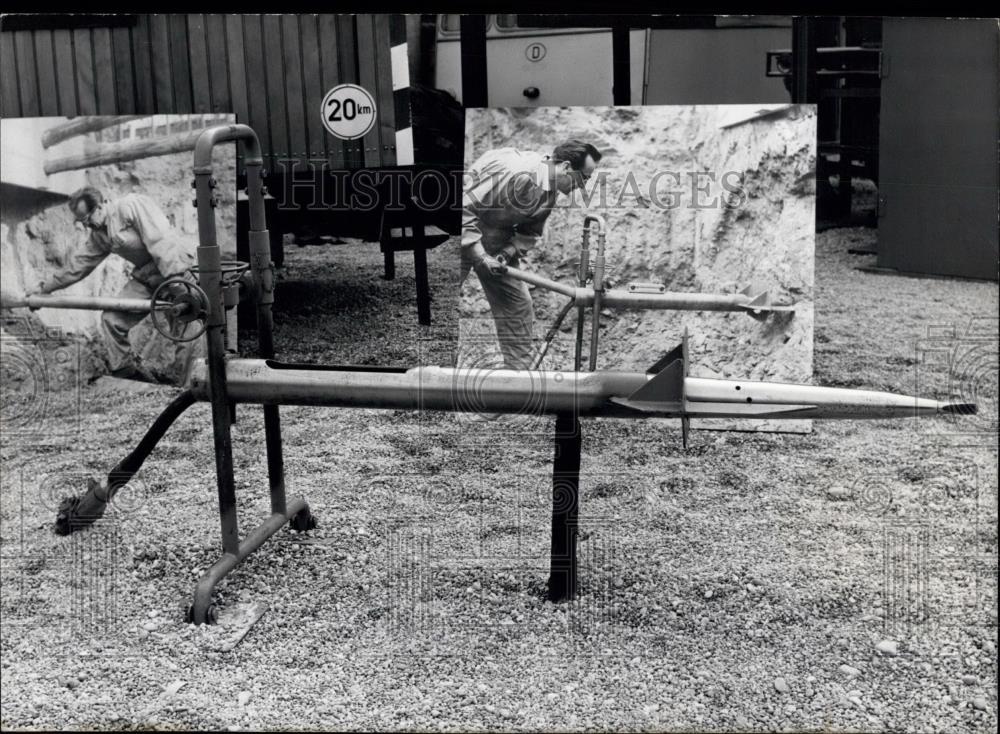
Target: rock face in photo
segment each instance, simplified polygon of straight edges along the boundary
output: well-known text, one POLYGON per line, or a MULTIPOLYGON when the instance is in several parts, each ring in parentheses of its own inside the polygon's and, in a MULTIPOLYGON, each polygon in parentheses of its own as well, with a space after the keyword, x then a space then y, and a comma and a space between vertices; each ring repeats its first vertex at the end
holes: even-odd
MULTIPOLYGON (((5 293, 21 294, 26 285, 46 278, 68 260, 71 253, 89 235, 75 226, 65 198, 47 192, 4 185, 2 220, 0 224, 0 286, 5 293)), ((196 210, 192 205, 192 152, 184 152, 85 169, 85 184, 99 188, 109 201, 129 193, 142 193, 152 198, 162 208, 179 237, 188 239, 194 248, 198 242, 196 210)), ((13 309, 4 313, 10 317, 4 333, 9 336, 48 333, 82 343, 80 379, 85 381, 105 371, 106 351, 99 332, 101 311, 50 309, 13 309)), ((130 339, 133 349, 153 378, 175 382, 183 381, 189 361, 203 352, 203 339, 187 344, 172 343, 154 330, 148 318, 132 329, 130 339)), ((219 243, 235 258, 236 228, 236 186, 235 147, 229 144, 215 149, 218 206, 215 210, 219 243)), ((83 280, 55 294, 116 296, 129 279, 132 265, 112 254, 83 280)), ((101 135, 106 142, 116 132, 113 128, 88 135, 93 143, 101 135)))
MULTIPOLYGON (((561 198, 548 221, 544 238, 522 267, 562 282, 575 283, 584 216, 591 212, 605 217, 608 227, 606 251, 610 287, 625 287, 628 282, 662 283, 669 291, 732 294, 749 287, 756 293, 767 290, 773 302, 795 303, 795 314, 776 314, 759 323, 743 313, 662 311, 603 311, 598 364, 601 369, 643 370, 680 342, 685 327, 690 335, 690 374, 698 376, 809 383, 812 377, 816 110, 810 106, 686 106, 467 110, 466 166, 491 148, 508 147, 550 153, 557 143, 574 137, 594 144, 604 155, 586 189, 561 198)), ((500 364, 489 308, 474 274, 463 285, 460 359, 466 364, 500 364)), ((575 317, 566 319, 542 366, 553 369, 573 368, 575 317)), ((533 287, 538 343, 566 298, 533 287)), ((703 421, 700 426, 808 430, 811 422, 703 421)))

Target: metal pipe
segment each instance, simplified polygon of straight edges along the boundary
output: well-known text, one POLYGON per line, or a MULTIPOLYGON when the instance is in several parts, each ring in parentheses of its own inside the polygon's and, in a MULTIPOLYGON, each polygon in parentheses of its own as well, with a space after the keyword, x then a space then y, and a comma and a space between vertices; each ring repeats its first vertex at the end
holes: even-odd
MULTIPOLYGON (((795 310, 792 305, 753 304, 755 299, 745 293, 727 294, 711 294, 672 292, 652 293, 635 292, 618 289, 608 289, 603 291, 600 308, 647 310, 733 311, 761 311, 766 312, 795 310)), ((596 299, 596 289, 570 286, 511 266, 505 266, 504 272, 517 280, 573 298, 576 306, 582 308, 593 305, 596 299)))
POLYGON ((264 542, 281 529, 291 516, 307 507, 303 498, 296 498, 289 503, 287 513, 273 513, 249 533, 242 543, 238 543, 232 551, 226 551, 206 572, 199 580, 195 588, 192 610, 192 620, 197 624, 210 622, 208 612, 214 590, 219 581, 232 571, 240 562, 262 546, 264 542))
POLYGON ((590 290, 578 288, 552 280, 538 274, 525 271, 509 265, 505 265, 502 272, 510 275, 516 279, 531 285, 539 287, 573 298, 580 306, 580 299, 577 294, 581 290, 590 290))
POLYGON ((149 313, 151 309, 150 299, 109 297, 103 296, 49 295, 32 295, 21 297, 12 297, 4 293, 0 299, 0 308, 29 308, 33 309, 46 308, 114 311, 140 313, 149 313))
MULTIPOLYGON (((753 299, 744 294, 710 294, 673 292, 655 293, 632 292, 619 289, 613 289, 603 292, 602 307, 626 310, 630 309, 712 311, 743 311, 752 309, 749 305, 753 299)), ((594 293, 586 289, 578 289, 576 295, 577 302, 587 306, 594 302, 594 293)), ((762 306, 761 310, 768 311, 776 309, 770 306, 762 306)))
POLYGON ((212 177, 212 152, 215 144, 231 140, 243 140, 247 158, 260 159, 260 149, 254 131, 245 125, 230 125, 211 128, 202 132, 195 145, 194 166, 199 235, 199 246, 197 250, 199 283, 208 298, 209 305, 206 331, 208 376, 213 422, 213 433, 223 551, 228 554, 236 554, 239 546, 239 538, 231 437, 231 414, 226 382, 226 359, 224 334, 226 322, 223 292, 224 288, 221 253, 217 240, 214 206, 212 191, 216 183, 212 177))
MULTIPOLYGON (((256 314, 259 357, 266 359, 274 358, 273 325, 274 273, 270 255, 269 235, 264 218, 264 193, 260 175, 260 166, 248 169, 248 196, 251 213, 251 220, 249 236, 249 252, 256 314)), ((279 406, 275 405, 264 405, 265 442, 272 513, 285 513, 286 501, 285 478, 279 406)))
MULTIPOLYGON (((807 418, 889 418, 926 414, 975 412, 973 406, 881 392, 790 384, 686 377, 678 397, 629 399, 658 376, 643 372, 502 370, 461 369, 437 367, 403 369, 284 364, 268 360, 231 359, 227 365, 228 399, 238 403, 311 405, 337 407, 495 413, 542 414, 573 413, 577 415, 632 418, 669 417, 720 417, 788 419, 807 418)), ((209 400, 212 388, 205 360, 195 362, 189 386, 199 400, 209 400)))
POLYGON ((598 346, 600 322, 600 315, 604 293, 605 248, 606 234, 606 222, 600 215, 588 215, 584 221, 585 230, 591 222, 598 224, 598 244, 593 271, 593 284, 594 298, 593 303, 589 360, 589 369, 595 372, 597 365, 598 346))
MULTIPOLYGON (((588 227, 584 227, 581 242, 580 259, 578 267, 578 286, 582 288, 586 287, 590 272, 589 251, 590 231, 588 227)), ((585 318, 585 310, 584 306, 577 306, 577 322, 574 363, 574 370, 579 371, 582 366, 582 348, 585 318)))

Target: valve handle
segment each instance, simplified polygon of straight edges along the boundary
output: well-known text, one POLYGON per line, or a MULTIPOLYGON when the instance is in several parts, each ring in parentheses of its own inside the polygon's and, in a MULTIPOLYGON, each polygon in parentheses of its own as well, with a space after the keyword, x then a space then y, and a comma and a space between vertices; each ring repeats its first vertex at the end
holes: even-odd
POLYGON ((151 297, 150 314, 152 324, 156 331, 173 342, 191 342, 202 336, 207 328, 209 302, 206 294, 198 285, 180 276, 176 276, 162 282, 153 292, 151 297), (186 325, 195 322, 199 323, 199 328, 192 334, 185 336, 186 325))

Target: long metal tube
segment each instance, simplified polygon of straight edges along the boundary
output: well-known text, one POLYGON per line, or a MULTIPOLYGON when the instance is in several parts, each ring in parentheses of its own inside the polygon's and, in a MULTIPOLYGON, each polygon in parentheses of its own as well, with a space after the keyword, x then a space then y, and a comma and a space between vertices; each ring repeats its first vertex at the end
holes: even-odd
MULTIPOLYGON (((632 292, 620 289, 605 289, 601 299, 601 308, 647 310, 736 311, 752 310, 751 297, 743 293, 729 294, 711 294, 675 292, 653 293, 632 292)), ((575 306, 582 308, 593 305, 596 297, 595 288, 577 287, 555 281, 538 274, 507 266, 505 273, 518 280, 573 298, 575 306)), ((787 306, 776 306, 768 305, 760 308, 765 311, 792 308, 787 306)))
MULTIPOLYGON (((214 443, 223 551, 236 556, 239 548, 239 537, 231 437, 231 416, 226 381, 225 327, 226 321, 223 297, 223 276, 221 264, 221 252, 217 240, 213 195, 212 155, 215 144, 230 141, 243 141, 245 165, 262 165, 259 142, 253 130, 244 124, 212 127, 200 134, 195 144, 194 167, 199 226, 198 269, 199 284, 208 297, 209 306, 206 332, 208 369, 213 423, 214 443)), ((251 207, 251 223, 261 230, 263 223, 255 221, 254 211, 251 207)), ((197 615, 205 610, 195 609, 197 615)))
MULTIPOLYGON (((683 401, 678 399, 629 404, 628 398, 655 376, 640 372, 598 372, 462 369, 434 367, 403 369, 284 364, 268 360, 234 359, 227 363, 228 399, 238 403, 310 405, 361 408, 532 414, 574 413, 578 415, 633 418, 665 417, 810 418, 891 418, 921 414, 973 412, 975 407, 883 392, 777 383, 685 377, 683 401)), ((204 359, 195 363, 189 386, 199 400, 209 400, 212 388, 204 359)))
POLYGON ((29 308, 33 309, 46 308, 92 310, 113 311, 139 313, 149 313, 151 309, 150 299, 144 299, 97 296, 51 295, 31 295, 23 297, 10 297, 5 294, 0 298, 0 307, 7 308, 29 308))
MULTIPOLYGON (((260 164, 247 164, 247 191, 250 213, 249 252, 256 310, 258 349, 259 356, 269 360, 274 357, 273 322, 273 310, 275 281, 270 252, 270 240, 265 220, 264 192, 260 164)), ((279 406, 271 404, 263 406, 265 433, 265 441, 272 513, 286 513, 285 478, 279 406)))

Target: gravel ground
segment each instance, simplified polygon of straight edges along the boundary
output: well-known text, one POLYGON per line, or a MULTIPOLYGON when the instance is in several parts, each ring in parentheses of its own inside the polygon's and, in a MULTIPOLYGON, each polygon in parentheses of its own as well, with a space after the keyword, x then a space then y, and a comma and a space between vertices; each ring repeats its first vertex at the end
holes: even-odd
MULTIPOLYGON (((179 421, 101 526, 68 539, 50 533, 56 498, 110 467, 133 443, 174 391, 160 387, 120 394, 93 386, 52 396, 45 408, 52 419, 80 429, 43 441, 7 431, 2 445, 2 724, 4 728, 256 728, 456 730, 634 730, 993 731, 997 723, 996 284, 883 276, 858 272, 846 245, 871 242, 872 230, 827 230, 817 237, 815 371, 818 384, 861 386, 938 396, 975 395, 984 414, 959 424, 945 419, 822 423, 809 435, 696 432, 686 453, 673 422, 592 421, 584 424, 580 597, 570 605, 544 602, 551 489, 551 419, 524 417, 509 423, 482 423, 451 415, 288 408, 283 410, 289 487, 308 496, 321 525, 305 536, 283 530, 224 583, 216 597, 224 607, 259 600, 270 608, 234 651, 219 652, 224 629, 184 625, 182 614, 199 573, 217 557, 218 532, 208 407, 198 404, 179 421)), ((291 250, 278 301, 278 351, 284 359, 399 364, 446 362, 453 356, 452 241, 431 255, 435 327, 417 327, 409 257, 400 255, 398 280, 381 282, 379 252, 373 247, 291 250)), ((241 408, 234 436, 240 514, 245 526, 267 512, 262 426, 256 410, 241 408)))

